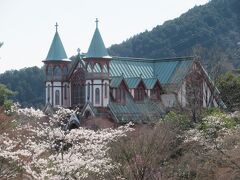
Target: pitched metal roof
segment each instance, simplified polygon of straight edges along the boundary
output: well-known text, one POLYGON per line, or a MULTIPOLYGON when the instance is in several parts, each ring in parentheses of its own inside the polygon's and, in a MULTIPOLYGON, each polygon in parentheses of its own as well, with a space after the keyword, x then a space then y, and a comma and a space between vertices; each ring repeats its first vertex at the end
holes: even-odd
POLYGON ((148 79, 143 79, 143 81, 147 89, 153 89, 158 80, 157 78, 146 78, 148 79))
POLYGON ((113 58, 110 64, 110 72, 111 76, 119 76, 124 73, 124 77, 128 78, 133 77, 138 77, 147 78, 152 78, 157 77, 158 80, 163 84, 179 83, 181 79, 183 79, 189 68, 192 65, 193 61, 193 57, 172 58, 168 59, 145 59, 139 58, 119 57, 113 57, 113 58))
POLYGON ((103 40, 99 31, 98 27, 96 27, 94 34, 89 47, 87 54, 86 53, 86 58, 111 58, 108 53, 106 48, 105 47, 103 40))
POLYGON ((49 50, 46 60, 46 61, 59 60, 67 60, 67 56, 63 45, 59 35, 57 30, 52 41, 52 43, 49 50))
POLYGON ((110 63, 110 74, 113 76, 118 76, 122 74, 124 74, 124 77, 140 77, 140 73, 141 74, 143 78, 147 78, 152 77, 154 76, 153 65, 153 64, 147 61, 134 61, 130 58, 128 58, 114 57, 110 63))
POLYGON ((123 79, 123 76, 118 76, 116 77, 111 77, 110 87, 114 88, 118 88, 123 79))
POLYGON ((139 77, 132 77, 130 78, 124 78, 129 89, 133 89, 137 88, 138 84, 141 82, 141 78, 139 77))
POLYGON ((169 83, 173 84, 177 84, 181 82, 182 78, 186 76, 186 75, 189 71, 190 68, 192 64, 192 61, 183 61, 180 63, 178 63, 178 65, 176 69, 169 80, 169 83))
POLYGON ((141 102, 135 102, 132 97, 128 92, 126 95, 126 102, 125 104, 121 104, 111 101, 110 100, 109 107, 109 108, 114 117, 117 122, 123 123, 131 121, 136 122, 150 122, 157 121, 165 114, 165 110, 163 106, 160 104, 147 99, 141 102))

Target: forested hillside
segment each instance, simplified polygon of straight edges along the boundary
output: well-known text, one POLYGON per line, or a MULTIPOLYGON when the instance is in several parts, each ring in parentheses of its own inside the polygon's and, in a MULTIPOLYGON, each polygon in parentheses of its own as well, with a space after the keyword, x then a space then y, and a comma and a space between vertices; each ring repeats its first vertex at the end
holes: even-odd
POLYGON ((162 25, 157 26, 150 31, 146 31, 134 36, 118 45, 113 45, 108 49, 111 55, 135 57, 159 58, 163 57, 191 55, 193 53, 197 53, 197 55, 201 55, 205 60, 204 65, 216 64, 211 61, 219 53, 226 58, 225 59, 236 67, 240 67, 239 55, 240 29, 240 0, 212 0, 206 5, 194 7, 186 13, 175 19, 166 22, 162 25))
POLYGON ((26 68, 19 70, 14 70, 6 71, 5 73, 1 74, 0 75, 0 83, 4 84, 10 89, 13 91, 17 92, 16 96, 12 99, 22 104, 20 105, 31 107, 29 106, 39 107, 39 108, 43 107, 44 103, 44 75, 43 70, 37 67, 29 67, 31 68, 26 68))

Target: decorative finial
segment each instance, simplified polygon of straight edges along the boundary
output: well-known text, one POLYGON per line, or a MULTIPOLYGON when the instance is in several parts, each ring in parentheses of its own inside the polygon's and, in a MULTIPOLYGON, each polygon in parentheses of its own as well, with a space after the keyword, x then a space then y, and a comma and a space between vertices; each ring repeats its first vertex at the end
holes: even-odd
POLYGON ((99 21, 97 17, 95 21, 96 25, 96 28, 98 28, 98 23, 99 21))
POLYGON ((77 50, 78 54, 80 54, 80 50, 81 51, 79 47, 77 50))
POLYGON ((56 21, 55 28, 56 26, 56 32, 58 29, 58 23, 56 21))

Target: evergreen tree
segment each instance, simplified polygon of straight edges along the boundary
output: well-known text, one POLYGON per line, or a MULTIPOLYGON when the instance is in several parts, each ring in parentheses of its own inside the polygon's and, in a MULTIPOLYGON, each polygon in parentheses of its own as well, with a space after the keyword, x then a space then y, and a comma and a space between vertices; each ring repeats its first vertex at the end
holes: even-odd
POLYGON ((15 95, 17 94, 7 88, 5 85, 1 84, 0 85, 0 106, 1 106, 11 97, 15 95))

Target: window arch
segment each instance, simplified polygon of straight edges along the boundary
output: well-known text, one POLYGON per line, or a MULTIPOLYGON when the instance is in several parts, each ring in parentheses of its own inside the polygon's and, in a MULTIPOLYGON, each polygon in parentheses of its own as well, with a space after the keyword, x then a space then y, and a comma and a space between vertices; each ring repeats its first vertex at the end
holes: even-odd
POLYGON ((68 74, 68 70, 67 66, 64 66, 63 70, 63 74, 66 76, 68 74))
POLYGON ((56 77, 62 76, 61 75, 61 68, 59 66, 55 66, 53 71, 53 75, 56 77))
POLYGON ((109 97, 108 96, 107 93, 108 95, 108 85, 106 81, 105 84, 105 89, 104 87, 105 91, 105 98, 109 97))
POLYGON ((140 101, 144 100, 145 92, 145 91, 143 87, 138 87, 135 91, 135 99, 139 101, 140 101))
POLYGON ((50 65, 48 66, 47 67, 47 76, 51 77, 53 72, 53 69, 51 65, 50 65))
POLYGON ((87 98, 89 101, 90 97, 90 82, 88 82, 87 87, 87 98))
POLYGON ((65 84, 64 87, 64 99, 67 99, 67 84, 65 84))
POLYGON ((141 86, 139 89, 139 100, 143 100, 144 98, 144 90, 141 86))
POLYGON ((97 88, 95 90, 95 104, 100 104, 100 90, 101 89, 97 88))
POLYGON ((55 93, 55 103, 56 107, 58 105, 60 105, 60 94, 59 90, 56 90, 55 93))
POLYGON ((48 83, 47 90, 47 100, 49 103, 50 99, 50 85, 48 83))

